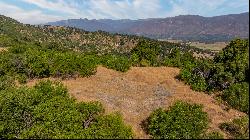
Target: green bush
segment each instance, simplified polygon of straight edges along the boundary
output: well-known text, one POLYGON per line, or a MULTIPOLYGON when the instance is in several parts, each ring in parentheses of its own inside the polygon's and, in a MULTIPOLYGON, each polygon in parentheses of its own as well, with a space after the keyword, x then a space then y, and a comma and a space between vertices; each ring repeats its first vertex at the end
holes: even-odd
POLYGON ((50 75, 50 71, 49 67, 51 66, 49 62, 53 57, 52 57, 51 53, 46 53, 46 52, 34 49, 29 49, 23 53, 24 58, 23 56, 23 62, 24 66, 26 69, 27 74, 29 78, 40 77, 38 78, 49 77, 50 75))
POLYGON ((25 44, 20 44, 20 43, 17 45, 12 46, 7 50, 11 53, 17 54, 21 54, 25 52, 29 47, 29 46, 25 44))
POLYGON ((55 53, 54 60, 52 60, 52 64, 50 68, 51 70, 51 75, 58 77, 64 76, 65 77, 81 76, 86 77, 84 76, 89 76, 95 73, 96 71, 97 64, 99 63, 97 58, 93 55, 80 55, 72 53, 55 53))
POLYGON ((180 49, 176 48, 175 48, 173 49, 172 49, 170 53, 167 57, 168 58, 165 58, 164 64, 165 66, 174 67, 181 67, 182 65, 181 58, 181 54, 180 49))
MULTIPOLYGON (((232 40, 219 54, 215 56, 214 60, 213 60, 215 64, 221 66, 220 70, 218 71, 216 70, 215 74, 217 74, 218 79, 222 79, 219 84, 219 85, 224 85, 228 82, 232 83, 243 82, 247 80, 246 76, 248 72, 249 71, 245 71, 249 68, 249 42, 248 40, 234 39, 236 40, 232 40)), ((222 89, 226 89, 223 86, 222 87, 222 89)), ((225 86, 226 88, 229 86, 225 86)))
POLYGON ((34 46, 32 47, 28 47, 24 49, 24 51, 18 53, 10 52, 5 53, 0 56, 0 72, 4 75, 9 73, 11 75, 16 77, 21 82, 25 82, 25 78, 42 78, 51 76, 56 77, 69 78, 79 76, 89 76, 95 73, 96 71, 97 64, 99 64, 99 59, 94 55, 88 55, 80 54, 73 52, 63 52, 52 50, 47 50, 39 49, 34 46))
POLYGON ((4 75, 6 76, 0 76, 0 91, 3 90, 5 90, 14 86, 15 85, 14 82, 14 78, 13 78, 10 76, 4 75))
MULTIPOLYGON (((249 82, 248 78, 249 62, 249 44, 248 40, 235 39, 231 41, 228 45, 213 58, 213 60, 205 59, 198 59, 194 60, 190 57, 186 56, 186 59, 191 61, 186 61, 182 60, 181 62, 184 62, 181 68, 180 73, 178 77, 190 85, 193 90, 200 91, 206 91, 210 92, 215 91, 223 91, 222 98, 225 101, 234 108, 247 113, 249 112, 249 82)), ((169 63, 177 58, 168 59, 168 64, 169 63)))
POLYGON ((119 115, 113 114, 106 116, 103 114, 104 110, 101 104, 97 102, 83 103, 76 103, 75 99, 70 98, 65 87, 60 83, 48 81, 42 81, 31 88, 26 87, 16 88, 12 88, 0 91, 0 138, 17 138, 54 139, 58 138, 63 139, 71 139, 75 138, 79 139, 90 138, 132 138, 132 131, 130 127, 126 126, 119 115))
POLYGON ((194 75, 192 75, 191 82, 188 82, 191 84, 191 88, 196 91, 205 91, 207 88, 207 84, 205 78, 200 76, 194 75))
POLYGON ((94 118, 99 115, 103 113, 104 113, 104 109, 101 103, 99 102, 92 102, 91 104, 83 102, 81 102, 77 104, 77 109, 83 114, 85 119, 90 117, 94 117, 94 118))
POLYGON ((90 76, 96 73, 96 69, 98 64, 101 62, 99 62, 100 60, 96 57, 98 56, 92 55, 83 55, 85 56, 80 56, 80 59, 77 64, 78 68, 78 70, 81 76, 85 77, 86 76, 90 76))
POLYGON ((171 67, 180 67, 178 68, 186 67, 191 64, 194 63, 195 59, 190 52, 181 52, 179 48, 175 48, 170 51, 170 52, 166 57, 163 63, 163 65, 171 67))
POLYGON ((131 50, 132 61, 134 65, 145 66, 158 66, 159 64, 159 59, 160 49, 159 45, 156 44, 149 41, 148 42, 144 40, 138 43, 136 47, 131 50))
POLYGON ((10 46, 15 45, 16 42, 11 38, 7 36, 5 36, 1 34, 0 37, 0 47, 12 47, 10 46))
POLYGON ((139 59, 140 59, 138 54, 134 53, 133 54, 132 53, 130 57, 132 65, 135 66, 139 66, 138 62, 139 64, 139 59))
POLYGON ((102 117, 97 117, 95 122, 88 128, 87 129, 87 137, 85 138, 91 139, 89 138, 102 139, 132 139, 133 137, 132 131, 131 127, 129 127, 123 124, 122 117, 118 114, 113 114, 102 117))
POLYGON ((28 77, 24 74, 19 74, 17 77, 18 82, 22 84, 23 84, 27 83, 28 77))
POLYGON ((185 81, 185 83, 191 83, 192 75, 192 73, 187 69, 181 69, 180 71, 179 78, 185 81))
POLYGON ((81 135, 83 132, 82 124, 83 120, 83 116, 81 112, 77 111, 77 108, 72 99, 69 99, 62 96, 58 96, 47 100, 40 104, 36 105, 32 111, 33 125, 21 132, 21 138, 46 138, 44 139, 53 138, 51 139, 59 138, 63 139, 64 138, 81 138, 81 135))
POLYGON ((250 116, 246 116, 244 117, 240 117, 242 118, 235 119, 231 122, 226 122, 219 125, 220 129, 221 129, 230 135, 232 139, 249 139, 249 119, 248 117, 250 116))
POLYGON ((101 59, 101 64, 102 64, 108 68, 113 69, 119 71, 125 72, 128 71, 131 66, 131 62, 130 61, 127 57, 123 56, 111 55, 105 55, 107 56, 103 56, 101 59))
MULTIPOLYGON (((182 70, 179 77, 187 83, 191 85, 192 89, 200 91, 215 91, 219 90, 220 91, 229 88, 231 84, 245 82, 247 82, 248 71, 249 67, 249 47, 248 40, 235 39, 230 42, 226 47, 215 56, 213 60, 207 59, 194 59, 187 54, 180 57, 181 58, 182 66, 181 65, 182 70)), ((173 62, 172 66, 175 66, 175 61, 176 63, 178 58, 173 57, 172 59, 168 60, 168 63, 173 62)), ((179 55, 174 55, 177 56, 179 55)))
POLYGON ((224 100, 232 107, 244 112, 247 113, 249 112, 249 83, 243 82, 245 83, 237 83, 232 85, 227 89, 223 91, 222 98, 224 100))
POLYGON ((172 106, 171 106, 169 110, 165 111, 161 109, 158 109, 153 112, 150 116, 148 120, 148 124, 147 128, 149 133, 153 138, 160 139, 191 139, 200 138, 205 131, 208 126, 208 118, 207 113, 203 112, 202 110, 202 106, 196 104, 192 105, 187 103, 178 101, 172 106))

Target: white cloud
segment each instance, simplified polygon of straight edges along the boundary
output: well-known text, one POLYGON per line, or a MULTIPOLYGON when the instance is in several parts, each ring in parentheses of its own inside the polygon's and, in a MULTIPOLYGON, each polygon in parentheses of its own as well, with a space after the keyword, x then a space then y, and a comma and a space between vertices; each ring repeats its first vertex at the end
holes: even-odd
POLYGON ((63 12, 64 13, 68 13, 74 15, 79 15, 79 11, 73 7, 72 7, 64 1, 62 0, 58 0, 54 2, 46 0, 21 0, 23 1, 30 4, 33 4, 41 8, 47 9, 55 11, 63 12))
POLYGON ((189 14, 206 16, 217 15, 236 11, 243 7, 250 6, 248 0, 211 0, 207 1, 203 0, 151 0, 80 0, 52 0, 20 0, 23 2, 28 4, 32 4, 40 8, 39 9, 31 10, 22 9, 16 5, 6 4, 9 2, 0 2, 0 13, 17 19, 22 22, 27 23, 42 23, 64 19, 75 18, 79 18, 98 19, 102 18, 123 19, 133 19, 154 18, 174 16, 189 14), (51 11, 58 14, 56 15, 51 15, 51 11), (162 1, 163 2, 168 5, 163 5, 162 1))
POLYGON ((4 15, 15 19, 23 23, 36 24, 41 23, 45 23, 49 21, 53 21, 60 20, 63 18, 58 16, 46 15, 41 12, 43 11, 36 10, 26 11, 16 6, 11 5, 1 2, 0 3, 0 13, 4 15))
POLYGON ((122 1, 100 0, 98 1, 94 0, 91 0, 89 1, 90 9, 88 10, 92 11, 96 11, 95 12, 91 12, 94 17, 97 15, 98 17, 107 18, 123 19, 125 18, 136 19, 141 18, 160 17, 165 15, 163 14, 167 14, 162 10, 162 8, 160 4, 160 0, 146 0, 148 1, 142 0, 136 0, 130 1, 126 0, 122 1))
POLYGON ((172 6, 173 7, 172 11, 177 11, 173 13, 177 15, 180 13, 183 14, 202 15, 206 15, 210 12, 214 10, 219 6, 224 3, 225 0, 211 0, 207 1, 203 0, 171 0, 172 6))
POLYGON ((175 7, 179 9, 178 11, 180 12, 182 10, 186 14, 198 15, 207 16, 214 16, 218 15, 227 14, 233 13, 238 11, 239 12, 247 12, 243 10, 247 10, 249 5, 249 1, 247 0, 211 0, 207 1, 203 0, 171 0, 171 2, 174 10, 175 7), (236 8, 241 8, 242 10, 240 11, 236 8))
POLYGON ((166 11, 163 10, 160 4, 160 0, 131 0, 133 1, 125 0, 121 1, 121 0, 117 1, 113 0, 91 0, 78 2, 76 1, 72 1, 66 2, 63 0, 50 1, 46 0, 21 0, 24 2, 35 5, 41 8, 45 9, 69 14, 69 18, 87 18, 91 19, 98 18, 96 19, 103 18, 109 18, 120 19, 125 18, 136 19, 140 18, 161 17, 165 15, 166 15, 166 11), (79 4, 85 5, 89 5, 86 7, 82 8, 79 4))
POLYGON ((184 9, 184 7, 177 4, 171 1, 170 4, 171 2, 172 8, 169 12, 168 11, 165 17, 171 17, 179 15, 184 15, 189 13, 185 7, 184 9))

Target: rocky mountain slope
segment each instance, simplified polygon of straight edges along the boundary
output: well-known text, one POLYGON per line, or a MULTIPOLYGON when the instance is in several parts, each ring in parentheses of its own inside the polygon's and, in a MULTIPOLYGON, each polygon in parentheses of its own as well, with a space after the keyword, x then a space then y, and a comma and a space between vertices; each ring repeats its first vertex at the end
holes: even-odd
POLYGON ((90 20, 86 19, 73 19, 65 20, 54 22, 46 23, 49 25, 67 26, 80 28, 86 30, 91 31, 95 31, 99 30, 116 33, 122 33, 129 34, 140 35, 156 39, 175 39, 186 40, 207 42, 220 41, 228 41, 236 37, 249 38, 249 12, 244 13, 226 15, 211 17, 204 17, 196 15, 182 15, 174 17, 162 18, 143 19, 135 20, 124 19, 120 20, 105 19, 95 20, 97 19, 90 20))

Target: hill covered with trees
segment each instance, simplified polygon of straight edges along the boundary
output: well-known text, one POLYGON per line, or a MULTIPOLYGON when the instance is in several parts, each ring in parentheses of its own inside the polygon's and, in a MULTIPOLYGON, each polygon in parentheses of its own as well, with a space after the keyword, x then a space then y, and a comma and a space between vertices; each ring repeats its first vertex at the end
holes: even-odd
POLYGON ((187 51, 207 53, 214 55, 213 53, 207 50, 204 50, 189 46, 189 45, 173 43, 162 41, 158 41, 151 39, 137 36, 133 35, 112 34, 103 31, 99 31, 91 32, 76 28, 69 27, 55 26, 36 26, 27 24, 23 24, 16 21, 8 17, 1 15, 0 18, 1 32, 1 36, 5 36, 6 38, 11 40, 15 39, 17 41, 41 43, 42 44, 47 45, 51 43, 56 43, 61 46, 65 47, 69 49, 81 50, 85 52, 96 52, 100 53, 117 52, 123 53, 129 51, 136 46, 139 41, 143 40, 153 42, 158 44, 166 49, 176 47, 180 48, 182 50, 187 51))

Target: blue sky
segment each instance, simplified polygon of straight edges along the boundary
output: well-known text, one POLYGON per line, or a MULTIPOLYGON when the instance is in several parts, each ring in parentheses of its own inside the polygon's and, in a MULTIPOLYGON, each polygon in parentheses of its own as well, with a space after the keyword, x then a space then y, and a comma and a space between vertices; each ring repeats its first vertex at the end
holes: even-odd
POLYGON ((11 17, 23 23, 36 24, 66 19, 80 18, 97 19, 102 19, 106 18, 111 19, 133 19, 156 18, 162 18, 188 14, 193 15, 199 15, 208 17, 220 15, 231 14, 235 14, 249 11, 249 0, 0 0, 0 14, 11 17))

